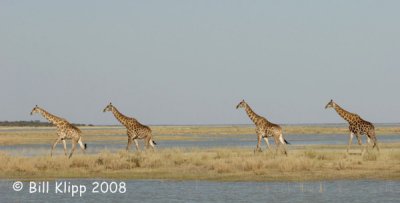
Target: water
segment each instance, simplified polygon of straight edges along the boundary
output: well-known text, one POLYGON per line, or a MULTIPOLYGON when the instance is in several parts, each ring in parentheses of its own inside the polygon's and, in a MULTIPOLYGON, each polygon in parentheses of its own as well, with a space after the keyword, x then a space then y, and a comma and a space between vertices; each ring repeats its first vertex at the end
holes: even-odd
MULTIPOLYGON (((16 192, 12 189, 13 181, 7 180, 0 181, 0 194, 1 202, 68 202, 72 201, 87 202, 194 202, 278 202, 282 203, 287 202, 350 202, 354 203, 361 202, 398 202, 400 195, 400 182, 396 181, 371 181, 363 180, 349 181, 343 180, 315 182, 219 182, 197 181, 122 181, 126 183, 126 193, 121 193, 117 192, 113 194, 109 191, 104 194, 98 193, 92 193, 93 186, 92 185, 95 181, 99 182, 106 181, 109 185, 113 180, 89 180, 76 179, 74 180, 66 180, 72 185, 85 185, 86 191, 81 197, 77 194, 72 198, 71 193, 63 194, 55 194, 55 181, 49 181, 49 193, 29 193, 29 183, 25 181, 23 191, 16 192)), ((118 185, 120 184, 120 180, 114 180, 118 185)))
MULTIPOLYGON (((182 140, 178 141, 172 140, 156 140, 157 144, 156 148, 174 148, 178 147, 183 148, 204 148, 227 147, 243 147, 254 148, 256 144, 257 139, 255 135, 250 135, 220 136, 201 136, 185 135, 188 137, 202 138, 201 139, 189 140, 182 140)), ((348 135, 311 135, 286 135, 285 138, 291 143, 290 147, 316 145, 347 145, 348 139, 348 135)), ((25 144, 0 146, 0 150, 4 150, 11 154, 27 156, 49 154, 50 152, 52 142, 47 144, 25 144)), ((105 150, 116 151, 125 149, 127 142, 125 138, 121 138, 121 141, 97 141, 87 142, 88 146, 87 153, 91 154, 98 153, 105 150)), ((389 136, 379 136, 379 143, 387 143, 400 142, 400 135, 391 135, 389 136)), ((63 154, 63 148, 60 142, 55 149, 54 154, 63 154)), ((139 142, 140 147, 143 148, 144 144, 141 139, 139 142)), ((70 141, 67 141, 68 145, 66 149, 70 150, 70 141)), ((357 145, 357 140, 355 137, 353 140, 354 145, 357 145)), ((363 143, 367 142, 365 136, 363 136, 363 143)), ((274 144, 274 140, 270 138, 270 144, 274 144)), ((135 150, 134 144, 132 144, 131 150, 135 150)), ((265 144, 263 140, 262 147, 265 148, 265 144)), ((81 153, 78 148, 75 153, 81 153)))

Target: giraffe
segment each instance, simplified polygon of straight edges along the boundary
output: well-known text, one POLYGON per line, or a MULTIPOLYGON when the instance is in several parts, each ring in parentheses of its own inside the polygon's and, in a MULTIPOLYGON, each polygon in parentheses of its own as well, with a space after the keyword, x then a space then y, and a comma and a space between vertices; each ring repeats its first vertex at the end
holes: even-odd
POLYGON ((157 145, 156 144, 152 139, 152 134, 151 130, 148 126, 144 125, 139 122, 134 118, 131 118, 126 116, 119 112, 115 106, 113 106, 111 102, 104 108, 103 112, 111 111, 119 122, 127 128, 128 143, 127 144, 126 148, 127 152, 129 150, 132 143, 132 141, 134 141, 136 146, 136 150, 139 151, 139 147, 137 139, 144 139, 146 144, 146 149, 150 145, 154 151, 154 145, 157 145))
POLYGON ((84 154, 87 147, 87 144, 83 144, 81 136, 81 130, 64 119, 51 114, 42 108, 38 107, 38 105, 36 105, 31 112, 31 116, 35 113, 39 113, 46 119, 51 123, 57 127, 57 133, 58 137, 54 143, 53 144, 51 150, 51 157, 52 155, 55 147, 61 140, 63 143, 64 149, 64 153, 67 157, 66 139, 71 139, 72 141, 72 148, 69 157, 70 159, 76 147, 76 145, 78 142, 84 154))
MULTIPOLYGON (((363 119, 358 115, 347 111, 342 108, 331 99, 329 103, 325 106, 325 109, 330 108, 332 108, 336 110, 336 111, 339 115, 341 117, 349 123, 349 127, 350 135, 347 148, 347 153, 349 153, 350 146, 351 146, 354 135, 356 135, 357 139, 358 139, 358 143, 361 147, 362 144, 361 137, 364 133, 367 137, 367 144, 366 148, 371 142, 372 139, 373 143, 373 149, 376 145, 378 152, 379 148, 377 144, 377 140, 375 132, 375 129, 373 124, 363 119)), ((362 147, 361 154, 363 154, 364 150, 362 147)))
POLYGON ((247 114, 256 126, 256 132, 258 140, 256 148, 254 152, 258 151, 262 151, 261 150, 260 146, 262 137, 265 141, 267 145, 268 149, 270 149, 269 140, 268 142, 268 137, 273 137, 276 145, 277 145, 276 150, 277 153, 279 148, 279 147, 282 143, 284 153, 287 157, 287 153, 285 145, 289 143, 283 138, 282 129, 279 125, 270 122, 265 118, 256 114, 247 103, 243 100, 236 106, 236 109, 240 108, 244 108, 247 114))

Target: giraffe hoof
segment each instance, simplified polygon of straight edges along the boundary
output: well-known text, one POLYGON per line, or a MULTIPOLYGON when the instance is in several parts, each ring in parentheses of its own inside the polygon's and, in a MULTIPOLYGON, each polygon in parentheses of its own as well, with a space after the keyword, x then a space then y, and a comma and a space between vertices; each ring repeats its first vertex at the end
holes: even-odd
POLYGON ((263 151, 259 148, 255 148, 257 149, 254 149, 254 153, 258 152, 262 152, 263 151))

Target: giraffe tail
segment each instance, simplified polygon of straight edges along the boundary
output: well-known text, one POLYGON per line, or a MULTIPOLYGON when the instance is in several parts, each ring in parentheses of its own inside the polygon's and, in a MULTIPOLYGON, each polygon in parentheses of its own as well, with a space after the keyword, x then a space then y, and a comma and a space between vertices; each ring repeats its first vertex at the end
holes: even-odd
POLYGON ((290 144, 285 138, 284 140, 285 144, 290 144))
POLYGON ((151 140, 154 145, 158 145, 157 144, 155 141, 151 140))
POLYGON ((87 148, 87 144, 82 142, 82 140, 83 139, 79 138, 78 142, 81 148, 83 148, 85 151, 87 148))

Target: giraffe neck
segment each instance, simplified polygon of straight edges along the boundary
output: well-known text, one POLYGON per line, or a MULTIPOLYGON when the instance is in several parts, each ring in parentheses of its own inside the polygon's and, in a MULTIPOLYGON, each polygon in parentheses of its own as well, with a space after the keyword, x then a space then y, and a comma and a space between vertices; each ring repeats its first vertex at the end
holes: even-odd
POLYGON ((51 123, 57 126, 65 120, 63 119, 58 117, 52 114, 51 114, 45 110, 40 108, 39 109, 39 113, 46 119, 51 123))
POLYGON ((248 104, 246 104, 245 109, 246 112, 248 116, 253 122, 254 123, 256 124, 259 119, 261 119, 261 116, 260 116, 253 111, 248 104))
POLYGON ((122 125, 127 126, 129 118, 129 117, 126 116, 119 112, 116 108, 117 107, 113 107, 112 110, 112 112, 115 117, 122 125))
POLYGON ((359 117, 357 115, 349 112, 340 107, 340 106, 336 104, 335 103, 334 108, 339 115, 345 120, 349 123, 353 122, 355 117, 359 117))

